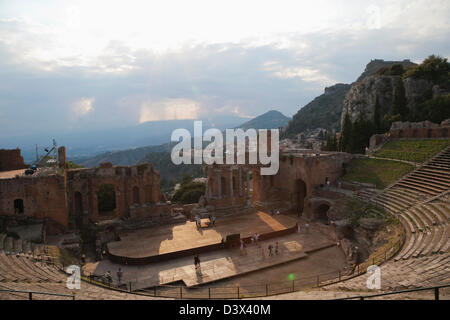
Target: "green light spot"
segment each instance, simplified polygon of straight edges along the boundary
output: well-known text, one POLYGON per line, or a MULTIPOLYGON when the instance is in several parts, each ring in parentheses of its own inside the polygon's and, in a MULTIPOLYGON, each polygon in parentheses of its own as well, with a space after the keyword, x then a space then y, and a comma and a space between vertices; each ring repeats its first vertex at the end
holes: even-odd
POLYGON ((290 279, 288 280, 294 280, 295 278, 294 274, 290 273, 292 274, 289 274, 288 278, 290 279))

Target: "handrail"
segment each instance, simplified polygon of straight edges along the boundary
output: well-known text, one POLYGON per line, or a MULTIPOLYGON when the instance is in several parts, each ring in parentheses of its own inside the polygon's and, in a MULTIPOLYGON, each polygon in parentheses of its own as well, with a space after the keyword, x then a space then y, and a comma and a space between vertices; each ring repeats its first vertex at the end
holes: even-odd
POLYGON ((417 288, 404 290, 396 291, 370 295, 364 295, 348 297, 341 298, 335 299, 330 299, 333 300, 348 300, 357 299, 364 300, 365 298, 369 298, 383 296, 399 294, 406 293, 422 291, 433 290, 435 291, 435 299, 439 301, 439 289, 442 288, 450 287, 450 284, 446 284, 448 285, 444 285, 429 287, 417 288))
POLYGON ((65 294, 61 294, 45 292, 33 291, 16 290, 10 289, 0 289, 0 292, 19 293, 25 293, 29 294, 29 297, 31 301, 32 299, 32 294, 50 295, 52 296, 71 297, 74 301, 75 299, 75 295, 65 294))

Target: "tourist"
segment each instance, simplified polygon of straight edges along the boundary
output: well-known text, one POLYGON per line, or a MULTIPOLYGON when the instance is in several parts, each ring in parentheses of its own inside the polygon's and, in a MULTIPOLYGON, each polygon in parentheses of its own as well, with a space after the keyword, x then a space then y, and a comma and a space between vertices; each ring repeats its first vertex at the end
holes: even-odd
POLYGON ((269 256, 272 256, 272 248, 273 248, 272 244, 269 244, 268 248, 269 252, 269 256))
POLYGON ((279 209, 278 211, 277 209, 276 214, 279 215, 280 213, 279 209))
POLYGON ((86 262, 86 257, 84 253, 81 255, 81 264, 83 264, 83 266, 86 262))
POLYGON ((275 246, 275 254, 278 255, 279 251, 278 241, 277 243, 276 241, 275 246))
POLYGON ((119 284, 121 283, 121 279, 122 279, 123 272, 119 266, 118 272, 117 270, 117 275, 119 284))
POLYGON ((357 190, 357 196, 360 197, 360 190, 357 190))
POLYGON ((300 233, 301 231, 301 226, 299 221, 297 224, 297 232, 300 233))
POLYGON ((105 274, 106 275, 104 275, 108 285, 110 286, 112 282, 111 272, 110 271, 106 271, 105 274))
POLYGON ((215 223, 216 219, 215 216, 211 216, 213 217, 210 217, 210 221, 213 227, 215 227, 215 223))
POLYGON ((257 233, 255 233, 255 243, 258 244, 259 242, 259 234, 257 233))
POLYGON ((305 229, 306 233, 309 233, 309 225, 307 222, 305 225, 305 229))
POLYGON ((243 242, 243 251, 244 255, 247 255, 247 246, 245 242, 243 242))
POLYGON ((243 255, 244 251, 244 243, 242 238, 240 241, 240 247, 241 255, 243 255))
POLYGON ((330 180, 327 180, 326 185, 327 183, 327 189, 329 192, 330 188, 330 180))

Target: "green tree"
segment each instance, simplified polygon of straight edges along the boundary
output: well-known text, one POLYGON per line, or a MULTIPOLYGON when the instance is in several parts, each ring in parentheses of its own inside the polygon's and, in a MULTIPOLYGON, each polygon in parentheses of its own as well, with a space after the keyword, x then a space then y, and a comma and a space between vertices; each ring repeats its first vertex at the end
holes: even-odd
POLYGON ((403 121, 407 119, 408 115, 407 98, 406 100, 405 90, 402 78, 398 78, 395 84, 393 95, 393 99, 390 113, 393 120, 393 121, 399 119, 403 121))
POLYGON ((340 144, 340 150, 346 152, 351 152, 351 147, 353 131, 353 125, 349 114, 347 113, 344 118, 344 121, 341 134, 342 140, 340 144))
POLYGON ((373 120, 375 128, 376 133, 382 133, 383 131, 381 120, 381 105, 380 107, 378 96, 376 98, 374 109, 374 118, 373 120))

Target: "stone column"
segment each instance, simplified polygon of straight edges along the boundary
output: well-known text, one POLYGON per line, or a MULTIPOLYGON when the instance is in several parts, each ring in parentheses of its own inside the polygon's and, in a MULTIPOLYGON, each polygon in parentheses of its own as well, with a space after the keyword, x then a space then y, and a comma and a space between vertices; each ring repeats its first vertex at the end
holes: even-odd
POLYGON ((217 171, 216 172, 217 179, 217 183, 218 197, 219 199, 222 198, 221 181, 221 175, 219 170, 217 171))
POLYGON ((246 179, 247 191, 246 195, 247 201, 248 206, 250 203, 250 179, 249 172, 247 169, 246 174, 246 179))
POLYGON ((230 180, 230 197, 233 197, 234 196, 233 185, 233 170, 231 167, 230 170, 229 174, 230 180))
POLYGON ((239 167, 239 196, 242 197, 243 193, 242 186, 243 188, 242 179, 242 167, 239 167))

